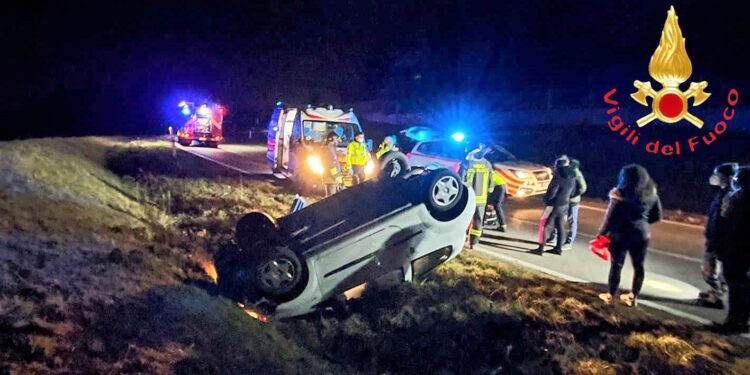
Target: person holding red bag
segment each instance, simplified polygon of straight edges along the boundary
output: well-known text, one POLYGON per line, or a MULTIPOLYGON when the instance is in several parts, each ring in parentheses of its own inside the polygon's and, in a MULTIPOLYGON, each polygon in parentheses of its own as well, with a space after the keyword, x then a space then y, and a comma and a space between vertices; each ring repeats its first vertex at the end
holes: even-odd
POLYGON ((617 186, 610 191, 609 195, 610 201, 602 224, 598 232, 598 236, 605 236, 610 239, 609 248, 611 264, 608 281, 609 291, 598 296, 608 304, 618 292, 622 268, 627 254, 629 253, 634 270, 631 293, 620 295, 620 300, 628 306, 635 306, 644 281, 645 273, 644 265, 646 253, 650 237, 650 225, 661 220, 662 212, 661 203, 657 193, 656 185, 644 167, 636 164, 631 164, 622 168, 619 174, 617 186))

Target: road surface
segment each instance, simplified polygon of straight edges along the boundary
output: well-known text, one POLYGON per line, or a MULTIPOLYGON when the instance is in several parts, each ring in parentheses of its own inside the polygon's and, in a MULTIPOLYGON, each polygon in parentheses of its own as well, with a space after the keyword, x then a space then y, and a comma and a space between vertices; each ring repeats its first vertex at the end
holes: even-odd
MULTIPOLYGON (((536 247, 537 221, 541 214, 541 201, 537 198, 508 200, 505 205, 509 221, 508 233, 487 230, 476 251, 491 255, 498 258, 575 282, 591 283, 600 287, 604 292, 610 263, 598 259, 588 249, 588 242, 593 238, 604 214, 603 209, 582 204, 579 217, 579 234, 573 249, 558 255, 546 254, 540 257, 527 252, 536 247)), ((698 226, 673 222, 662 222, 652 226, 652 239, 646 261, 646 277, 641 304, 661 309, 698 323, 707 323, 711 321, 722 321, 726 311, 696 306, 694 299, 705 286, 701 276, 699 259, 703 250, 703 229, 698 226)), ((248 145, 224 144, 217 149, 179 146, 182 150, 246 174, 271 174, 265 158, 265 145, 248 145)), ((621 288, 629 289, 632 276, 632 267, 626 263, 622 276, 621 288)))

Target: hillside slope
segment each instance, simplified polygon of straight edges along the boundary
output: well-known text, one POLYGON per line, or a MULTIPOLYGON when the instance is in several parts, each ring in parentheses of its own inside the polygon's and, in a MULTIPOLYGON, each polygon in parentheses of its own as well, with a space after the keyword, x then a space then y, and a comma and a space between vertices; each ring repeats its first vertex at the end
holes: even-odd
POLYGON ((0 143, 0 238, 0 373, 353 373, 573 373, 577 374, 742 372, 748 365, 749 346, 743 339, 720 337, 651 310, 602 305, 588 286, 561 282, 465 252, 457 260, 438 268, 427 280, 384 291, 368 291, 341 313, 322 312, 298 319, 263 323, 250 318, 228 301, 213 294, 211 255, 231 242, 234 222, 245 212, 259 208, 276 216, 283 215, 294 197, 276 182, 243 177, 185 153, 173 154, 167 142, 100 138, 46 139, 0 143))

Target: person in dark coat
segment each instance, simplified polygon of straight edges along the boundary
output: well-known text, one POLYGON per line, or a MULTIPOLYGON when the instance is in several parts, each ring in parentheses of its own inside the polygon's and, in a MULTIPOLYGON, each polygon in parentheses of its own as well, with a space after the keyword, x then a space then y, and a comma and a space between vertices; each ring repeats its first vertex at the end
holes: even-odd
MULTIPOLYGON (((567 220, 569 227, 567 237, 562 247, 563 250, 567 250, 571 249, 577 235, 578 219, 579 207, 582 195, 586 193, 587 189, 587 184, 583 175, 580 169, 580 162, 575 159, 570 159, 570 165, 575 175, 575 187, 572 194, 567 214, 567 220)), ((554 230, 551 239, 546 242, 551 243, 556 242, 557 232, 558 231, 554 230)))
POLYGON ((724 268, 724 275, 727 282, 729 294, 729 308, 725 322, 718 327, 720 332, 729 334, 748 333, 748 319, 750 315, 750 278, 748 274, 750 270, 750 253, 747 249, 747 233, 750 233, 750 166, 741 166, 732 182, 734 190, 725 202, 721 215, 722 220, 721 227, 716 228, 718 236, 721 240, 718 248, 718 257, 724 268))
POLYGON ((645 278, 644 262, 650 237, 650 225, 661 220, 662 210, 656 186, 645 168, 639 165, 631 164, 622 168, 619 174, 617 186, 610 191, 609 195, 610 199, 604 220, 597 234, 608 236, 610 240, 609 250, 611 255, 611 265, 608 281, 609 291, 598 296, 608 304, 618 292, 622 268, 627 254, 629 253, 634 270, 631 293, 620 295, 621 301, 629 306, 635 306, 645 278))
POLYGON ((707 219, 705 229, 705 249, 701 267, 703 278, 710 288, 706 291, 699 293, 699 302, 705 306, 723 309, 722 297, 725 293, 726 282, 723 276, 721 263, 718 259, 719 247, 722 241, 719 234, 720 228, 724 226, 723 220, 720 214, 722 206, 728 198, 731 187, 731 183, 738 169, 738 165, 734 163, 725 163, 716 167, 709 179, 709 184, 716 189, 707 214, 707 219))
POLYGON ((560 255, 562 251, 562 241, 566 237, 564 223, 566 219, 572 193, 575 188, 575 175, 570 165, 570 161, 567 157, 563 155, 555 161, 555 172, 544 198, 545 208, 539 225, 538 248, 531 252, 541 256, 544 251, 545 239, 550 236, 553 224, 558 234, 556 243, 551 253, 560 255))

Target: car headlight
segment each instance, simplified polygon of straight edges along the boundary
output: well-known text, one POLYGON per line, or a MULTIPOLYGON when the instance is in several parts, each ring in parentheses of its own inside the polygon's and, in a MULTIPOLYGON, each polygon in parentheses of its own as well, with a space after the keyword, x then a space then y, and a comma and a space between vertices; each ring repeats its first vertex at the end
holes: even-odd
POLYGON ((370 175, 374 171, 375 167, 374 163, 371 159, 366 165, 364 171, 366 175, 370 175))
POLYGON ((517 177, 521 179, 526 179, 530 177, 530 175, 528 172, 521 170, 513 170, 513 172, 515 175, 517 177))
POLYGON ((317 156, 313 155, 309 155, 307 158, 307 162, 308 166, 315 174, 322 175, 324 170, 324 168, 321 159, 317 156))

